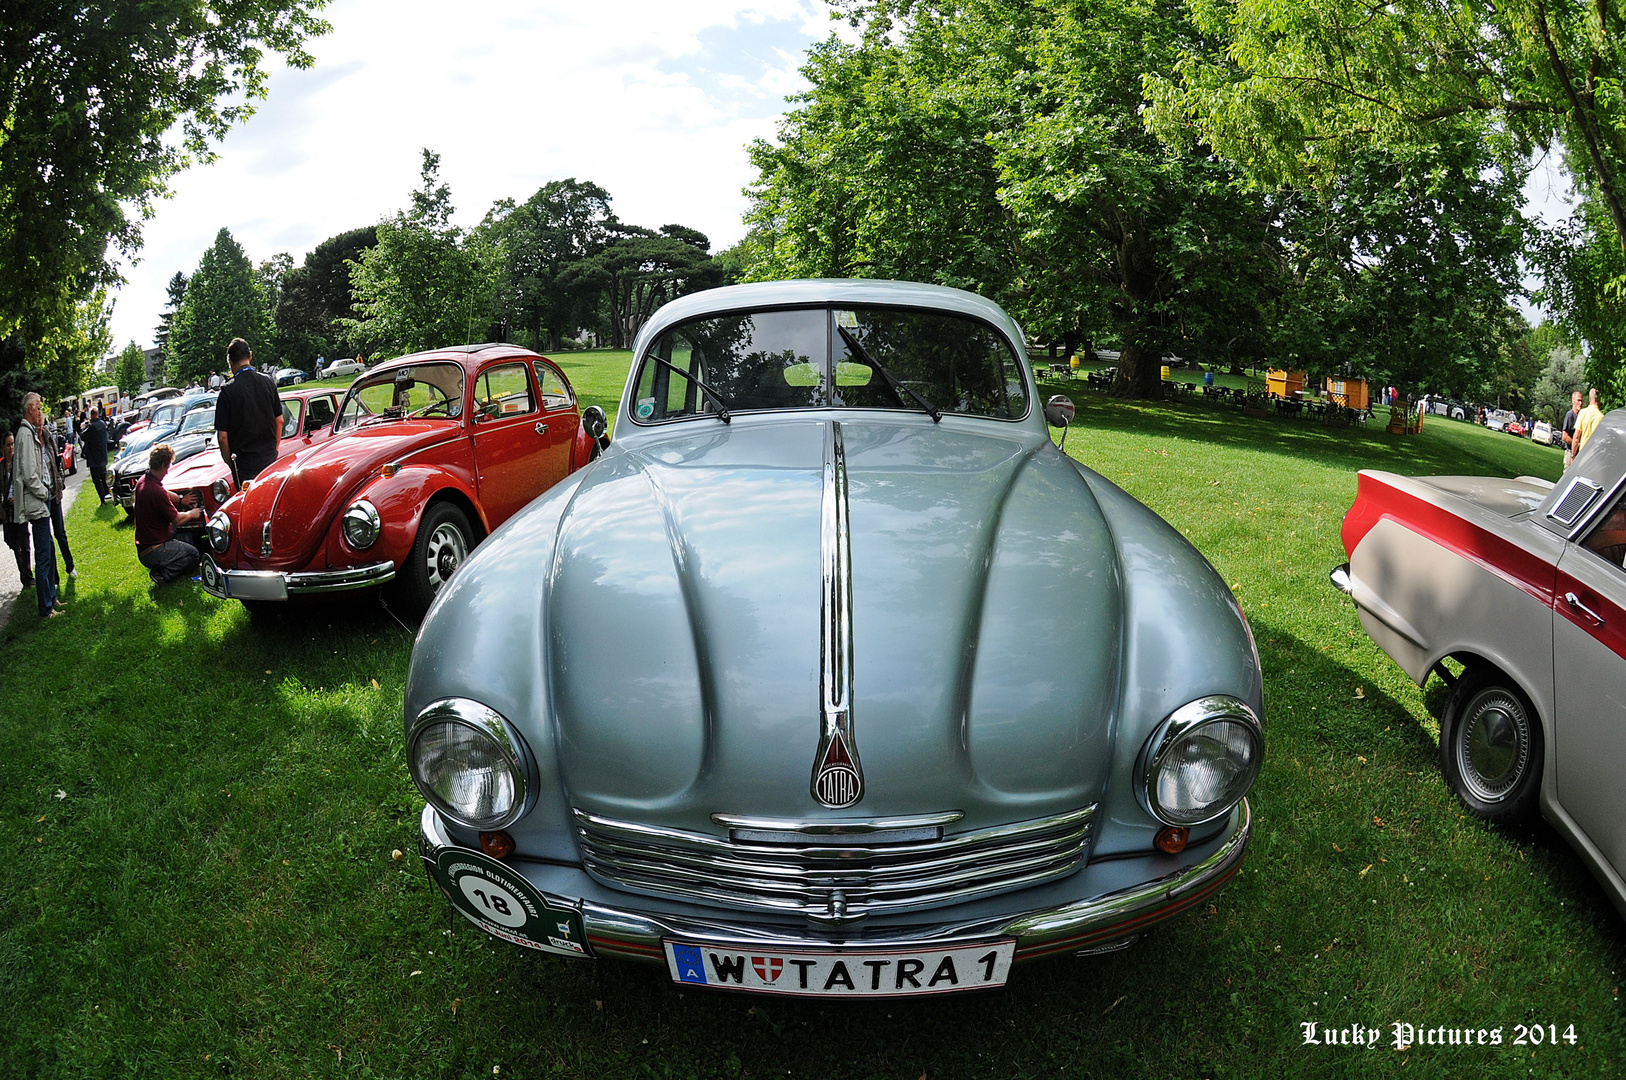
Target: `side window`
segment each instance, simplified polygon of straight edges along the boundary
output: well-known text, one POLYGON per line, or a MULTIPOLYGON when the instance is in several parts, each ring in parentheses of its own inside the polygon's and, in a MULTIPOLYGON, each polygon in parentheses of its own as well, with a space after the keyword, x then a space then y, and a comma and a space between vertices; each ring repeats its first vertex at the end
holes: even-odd
POLYGON ((544 362, 536 361, 534 365, 537 377, 544 409, 550 411, 555 409, 568 407, 574 404, 574 398, 570 389, 558 372, 544 362))
POLYGON ((334 399, 330 397, 316 397, 309 400, 307 404, 307 415, 305 426, 307 432, 318 430, 331 424, 335 413, 335 406, 334 399))
POLYGON ((476 385, 476 411, 480 417, 500 418, 528 413, 536 409, 524 363, 513 363, 490 368, 481 375, 476 385))
POLYGON ((1616 504, 1586 536, 1580 544, 1620 569, 1626 561, 1626 497, 1622 497, 1616 504))
POLYGON ((291 438, 299 433, 299 424, 301 409, 301 402, 297 399, 281 400, 282 418, 281 438, 291 438))

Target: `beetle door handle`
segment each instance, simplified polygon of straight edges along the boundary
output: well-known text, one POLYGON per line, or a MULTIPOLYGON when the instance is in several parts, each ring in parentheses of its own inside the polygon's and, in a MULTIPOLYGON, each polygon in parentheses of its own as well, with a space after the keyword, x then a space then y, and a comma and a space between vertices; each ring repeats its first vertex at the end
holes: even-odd
POLYGON ((1605 620, 1583 604, 1574 592, 1567 592, 1564 598, 1571 607, 1583 613, 1598 626, 1604 625, 1605 620))
POLYGON ((545 435, 549 429, 549 425, 546 423, 540 422, 535 425, 535 430, 538 435, 545 435))

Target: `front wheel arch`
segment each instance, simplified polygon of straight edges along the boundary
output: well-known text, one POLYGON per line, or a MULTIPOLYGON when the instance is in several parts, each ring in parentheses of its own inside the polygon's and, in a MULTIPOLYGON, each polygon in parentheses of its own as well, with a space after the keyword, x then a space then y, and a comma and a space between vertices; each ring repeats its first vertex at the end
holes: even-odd
POLYGON ((1476 659, 1457 677, 1440 723, 1439 762, 1445 781, 1464 806, 1478 818, 1496 824, 1513 824, 1531 820, 1537 812, 1545 763, 1545 730, 1529 694, 1500 668, 1490 662, 1476 659))

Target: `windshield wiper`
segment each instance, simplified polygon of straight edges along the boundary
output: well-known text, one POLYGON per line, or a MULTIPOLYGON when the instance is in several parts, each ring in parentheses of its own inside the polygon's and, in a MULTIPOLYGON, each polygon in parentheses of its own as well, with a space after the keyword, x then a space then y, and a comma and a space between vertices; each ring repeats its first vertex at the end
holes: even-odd
POLYGON ((716 414, 725 425, 731 423, 730 410, 731 406, 726 398, 712 387, 690 372, 678 367, 657 355, 650 357, 659 364, 691 381, 707 393, 714 401, 717 407, 716 414))
POLYGON ((844 327, 837 325, 836 329, 849 349, 860 361, 878 372, 902 405, 905 392, 912 397, 925 412, 933 419, 934 423, 940 423, 942 417, 941 413, 931 402, 908 386, 902 384, 892 376, 890 372, 871 357, 867 353, 852 334, 844 327))

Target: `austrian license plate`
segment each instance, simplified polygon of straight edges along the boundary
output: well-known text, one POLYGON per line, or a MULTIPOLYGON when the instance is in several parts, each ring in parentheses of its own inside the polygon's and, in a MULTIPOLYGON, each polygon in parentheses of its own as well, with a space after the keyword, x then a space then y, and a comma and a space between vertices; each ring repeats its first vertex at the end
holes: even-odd
POLYGON ((938 994, 1003 986, 1007 980, 1016 945, 1013 938, 943 949, 806 951, 737 949, 667 940, 662 941, 671 976, 676 983, 770 994, 841 997, 892 997, 938 994))

